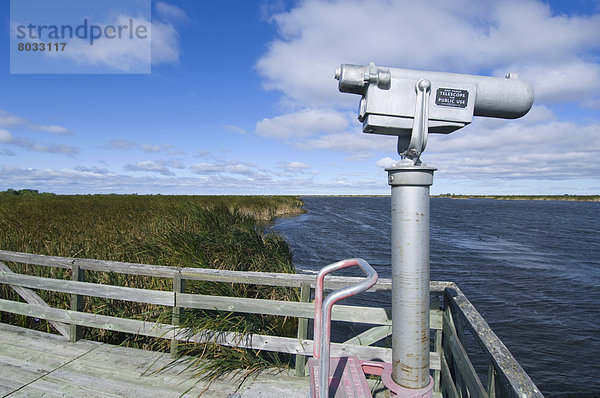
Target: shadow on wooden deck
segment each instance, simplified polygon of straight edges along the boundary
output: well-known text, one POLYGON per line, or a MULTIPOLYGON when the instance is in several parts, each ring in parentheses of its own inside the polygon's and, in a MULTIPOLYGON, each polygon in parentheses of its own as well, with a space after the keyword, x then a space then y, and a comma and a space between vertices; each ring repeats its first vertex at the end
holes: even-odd
POLYGON ((83 340, 73 343, 66 341, 64 337, 0 323, 0 397, 13 397, 41 396, 50 397, 66 396, 105 397, 218 397, 222 398, 231 397, 306 397, 308 390, 308 380, 285 374, 264 372, 257 377, 247 379, 236 392, 240 382, 227 378, 210 384, 191 378, 191 374, 181 366, 154 374, 152 372, 170 362, 169 354, 115 346, 93 341, 83 340))

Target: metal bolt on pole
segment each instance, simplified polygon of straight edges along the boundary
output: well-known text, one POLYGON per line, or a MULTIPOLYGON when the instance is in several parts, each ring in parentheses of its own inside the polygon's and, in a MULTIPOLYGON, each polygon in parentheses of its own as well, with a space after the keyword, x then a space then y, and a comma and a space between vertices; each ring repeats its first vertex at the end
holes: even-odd
POLYGON ((429 224, 430 212, 429 199, 430 187, 433 182, 433 172, 437 169, 423 165, 415 166, 412 161, 407 164, 399 163, 387 169, 389 183, 391 187, 391 203, 392 229, 391 233, 392 251, 392 379, 401 386, 414 389, 421 389, 430 385, 429 364, 429 304, 430 298, 429 283, 430 265, 429 261, 430 247, 429 224))

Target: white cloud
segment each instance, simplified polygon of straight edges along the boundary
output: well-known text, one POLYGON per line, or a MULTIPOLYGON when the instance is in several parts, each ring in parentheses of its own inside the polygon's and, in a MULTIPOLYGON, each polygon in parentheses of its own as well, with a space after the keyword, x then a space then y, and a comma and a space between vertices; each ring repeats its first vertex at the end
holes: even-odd
POLYGON ((155 8, 157 12, 159 17, 168 20, 176 21, 181 22, 186 22, 190 20, 186 12, 182 9, 172 4, 165 3, 165 2, 160 1, 155 4, 155 8))
POLYGON ((45 192, 50 192, 67 194, 80 193, 131 193, 150 194, 155 193, 174 194, 315 194, 327 192, 336 193, 348 193, 349 188, 355 189, 358 194, 364 189, 373 189, 373 183, 362 185, 358 187, 350 185, 340 186, 332 186, 329 180, 325 183, 315 182, 312 176, 302 176, 292 175, 282 179, 271 178, 255 179, 249 185, 247 176, 230 174, 189 177, 180 177, 164 175, 148 176, 141 176, 121 175, 109 172, 104 169, 77 167, 73 169, 66 168, 58 169, 38 169, 30 168, 26 169, 2 165, 0 169, 0 181, 10 181, 13 189, 32 188, 45 192))
POLYGON ((163 63, 178 63, 181 50, 179 42, 179 33, 173 25, 169 23, 155 22, 152 23, 152 64, 155 65, 163 63))
POLYGON ((130 26, 130 20, 134 27, 145 27, 147 31, 144 38, 131 38, 127 36, 112 38, 103 37, 96 39, 91 46, 88 39, 73 38, 68 40, 69 51, 59 52, 44 52, 45 56, 52 57, 70 58, 76 65, 89 66, 94 66, 122 73, 150 73, 150 65, 156 65, 166 63, 178 63, 180 54, 179 33, 171 22, 164 23, 159 21, 150 22, 144 17, 136 18, 126 15, 119 15, 115 20, 111 20, 104 23, 90 22, 90 25, 107 26, 130 26))
POLYGON ((9 143, 13 142, 13 137, 11 133, 8 130, 4 129, 0 129, 0 142, 3 143, 9 143))
POLYGON ((428 149, 422 158, 428 164, 439 167, 439 176, 467 177, 476 180, 483 180, 492 176, 496 178, 511 178, 543 180, 553 180, 586 178, 597 179, 600 174, 600 165, 597 160, 600 143, 600 122, 580 125, 570 122, 559 121, 552 118, 534 123, 528 123, 527 119, 516 121, 506 121, 489 129, 483 129, 475 124, 460 131, 447 135, 430 135, 428 149))
POLYGON ((598 99, 584 101, 582 105, 586 108, 593 109, 600 109, 600 98, 598 99))
POLYGON ((395 152, 397 147, 397 137, 393 136, 385 136, 362 133, 360 129, 357 129, 353 132, 346 132, 335 134, 331 134, 323 135, 317 138, 307 140, 303 142, 298 142, 297 145, 300 149, 319 149, 330 150, 354 154, 363 154, 368 153, 371 157, 373 151, 391 152, 395 152))
POLYGON ((33 151, 38 152, 50 153, 57 154, 65 154, 72 155, 80 152, 80 148, 75 147, 65 144, 41 144, 35 143, 31 141, 21 137, 15 137, 11 143, 16 146, 33 151))
POLYGON ((262 76, 264 88, 281 92, 281 105, 289 113, 257 122, 256 134, 281 139, 287 144, 303 150, 321 150, 347 153, 352 161, 373 161, 372 166, 385 167, 391 164, 396 152, 396 137, 362 134, 358 125, 349 121, 355 118, 359 96, 339 93, 333 73, 341 63, 367 64, 370 60, 381 66, 503 76, 508 72, 518 73, 520 78, 531 83, 536 91, 536 104, 525 118, 514 121, 476 118, 471 126, 449 135, 430 135, 428 147, 422 159, 427 163, 441 168, 438 174, 456 181, 462 178, 482 184, 491 177, 500 180, 507 177, 523 180, 591 179, 600 174, 597 158, 600 145, 600 124, 597 117, 573 106, 574 102, 592 109, 600 108, 600 65, 598 54, 600 47, 600 15, 556 15, 547 4, 537 0, 512 0, 497 2, 466 0, 399 1, 385 0, 308 0, 296 3, 289 11, 276 10, 270 19, 279 33, 256 64, 257 72, 262 76), (308 109, 315 113, 324 110, 344 116, 348 124, 329 131, 299 125, 298 109, 308 109), (564 119, 572 110, 578 119, 564 119), (567 108, 557 108, 556 103, 569 103, 567 108))
POLYGON ((142 150, 146 152, 159 152, 161 149, 161 147, 157 145, 146 144, 142 144, 141 147, 142 150))
POLYGON ((158 161, 148 160, 146 161, 141 161, 134 164, 127 164, 124 166, 125 170, 132 171, 141 171, 160 173, 161 175, 172 176, 176 174, 170 169, 173 168, 181 169, 185 167, 179 162, 156 160, 158 161))
MULTIPOLYGON (((64 144, 39 144, 22 137, 15 136, 7 130, 0 128, 0 143, 13 145, 18 147, 37 152, 72 155, 81 152, 79 148, 64 144)), ((10 155, 13 151, 7 150, 3 152, 10 155)))
POLYGON ((278 163, 278 166, 282 169, 288 172, 293 173, 303 173, 310 169, 310 166, 301 162, 295 161, 283 161, 278 163))
POLYGON ((597 58, 588 54, 600 48, 600 15, 586 16, 553 15, 549 7, 539 1, 527 0, 494 2, 465 0, 401 1, 380 0, 362 1, 325 1, 309 0, 288 11, 275 14, 271 19, 278 29, 279 38, 271 42, 267 52, 257 63, 257 70, 264 78, 264 87, 281 91, 287 101, 301 106, 310 105, 350 104, 349 96, 339 94, 333 76, 334 70, 342 63, 367 64, 370 60, 384 66, 476 73, 488 71, 517 72, 525 79, 533 79, 540 87, 542 100, 556 100, 555 93, 563 89, 570 93, 568 100, 574 95, 592 96, 597 94, 598 69, 597 58), (542 79, 554 74, 567 77, 550 84, 542 79), (574 77, 580 72, 578 82, 569 81, 568 76, 574 77), (590 82, 586 90, 580 82, 590 82))
POLYGON ((63 127, 55 125, 38 125, 32 124, 34 125, 30 125, 30 128, 34 130, 50 133, 52 134, 63 135, 71 134, 71 132, 67 129, 63 127))
POLYGON ((214 155, 209 151, 201 150, 197 150, 193 156, 195 157, 206 158, 212 157, 214 155))
POLYGON ((246 177, 249 181, 271 180, 273 177, 273 173, 256 165, 250 163, 233 160, 231 161, 216 161, 211 163, 207 162, 198 163, 190 166, 190 170, 195 174, 207 176, 211 176, 234 175, 246 177))
POLYGON ((557 62, 553 64, 551 68, 543 64, 525 65, 512 67, 509 69, 519 70, 519 77, 529 82, 534 88, 537 102, 557 103, 564 102, 584 102, 597 95, 600 90, 600 64, 575 60, 570 62, 557 62))
POLYGON ((384 169, 387 168, 388 168, 395 164, 399 160, 395 160, 389 157, 385 157, 377 161, 376 166, 384 169))
POLYGON ((76 171, 91 173, 97 175, 107 175, 112 174, 109 170, 105 168, 101 168, 93 166, 92 167, 80 166, 75 166, 73 169, 76 171))
POLYGON ((115 139, 108 141, 110 142, 101 148, 108 149, 126 150, 138 147, 139 144, 129 141, 125 139, 115 139))
POLYGON ((238 126, 232 125, 222 125, 222 128, 227 131, 239 134, 246 134, 246 130, 238 126))
POLYGON ((144 26, 148 31, 145 39, 133 38, 126 36, 113 38, 103 37, 96 39, 91 46, 89 39, 72 38, 68 40, 69 51, 57 52, 45 52, 45 56, 56 58, 69 58, 77 65, 86 66, 90 65, 117 71, 123 73, 138 73, 142 72, 149 73, 151 62, 151 49, 152 31, 150 22, 144 18, 135 18, 120 14, 116 19, 105 23, 90 22, 90 25, 106 26, 110 25, 117 26, 121 25, 129 26, 131 19, 133 26, 144 26))
POLYGON ((200 163, 189 166, 193 173, 197 174, 206 175, 218 174, 224 171, 223 166, 215 163, 208 163, 204 162, 200 163))
POLYGON ((17 116, 9 114, 8 113, 4 111, 0 111, 0 126, 2 127, 6 127, 11 128, 17 126, 29 124, 27 120, 17 116))
POLYGON ((256 133, 264 137, 271 137, 283 139, 291 138, 306 137, 322 132, 332 133, 344 131, 348 125, 348 118, 343 114, 336 111, 325 109, 308 109, 271 118, 266 118, 258 122, 255 129, 256 133))
POLYGON ((112 139, 105 145, 101 146, 101 148, 111 150, 125 150, 136 149, 141 150, 148 153, 153 153, 164 152, 171 155, 182 154, 184 153, 171 144, 164 144, 158 145, 145 143, 141 144, 124 139, 112 139))
POLYGON ((0 110, 0 127, 9 128, 23 129, 35 131, 39 131, 59 135, 66 135, 73 133, 66 128, 61 126, 55 125, 50 125, 36 124, 24 118, 16 116, 0 110))

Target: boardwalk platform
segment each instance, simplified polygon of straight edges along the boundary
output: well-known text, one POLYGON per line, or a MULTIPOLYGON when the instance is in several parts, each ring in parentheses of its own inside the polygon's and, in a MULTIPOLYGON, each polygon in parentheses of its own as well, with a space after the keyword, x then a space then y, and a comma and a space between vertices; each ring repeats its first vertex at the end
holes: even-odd
MULTIPOLYGON (((10 286, 23 300, 3 296, 0 300, 0 311, 49 321, 61 335, 52 335, 0 324, 0 396, 121 396, 150 397, 191 396, 237 398, 260 397, 306 397, 309 380, 289 374, 269 374, 264 372, 258 377, 242 382, 226 379, 208 385, 194 379, 180 368, 153 374, 170 361, 170 355, 113 346, 92 341, 66 342, 71 337, 77 337, 78 328, 87 327, 184 342, 210 342, 225 346, 295 355, 297 375, 305 374, 304 358, 312 355, 314 341, 307 339, 309 320, 314 317, 314 304, 309 301, 316 281, 314 275, 234 271, 128 263, 102 260, 49 256, 0 250, 0 284, 10 286), (244 335, 234 332, 212 333, 178 327, 178 313, 187 309, 270 315, 299 319, 296 338, 261 334, 244 335), (185 291, 185 281, 217 282, 300 289, 300 301, 270 300, 257 298, 191 294, 185 291), (163 307, 174 314, 170 323, 159 323, 82 311, 82 301, 89 296, 163 307), (86 281, 86 275, 90 272, 172 279, 172 291, 144 289, 86 281), (70 295, 70 299, 58 308, 48 305, 37 293, 37 289, 70 295), (52 269, 62 269, 71 274, 68 280, 29 274, 30 265, 52 269)), ((544 398, 540 391, 457 285, 451 282, 430 281, 433 306, 430 311, 430 330, 435 336, 430 357, 430 367, 434 380, 434 396, 463 397, 515 397, 544 398), (483 354, 488 363, 487 377, 482 378, 472 364, 466 345, 466 332, 476 341, 469 349, 483 354)), ((355 356, 364 360, 392 361, 391 349, 374 345, 392 334, 391 308, 335 304, 331 321, 370 325, 369 329, 344 342, 331 344, 332 356, 355 356)), ((324 289, 334 290, 358 283, 363 279, 354 277, 329 276, 324 289)), ((392 280, 380 278, 371 291, 388 291, 392 290, 392 280)), ((376 384, 372 386, 378 398, 390 392, 376 384)))
POLYGON ((152 373, 171 361, 168 354, 116 346, 93 341, 83 340, 73 343, 66 341, 63 337, 0 323, 0 397, 59 397, 63 396, 78 397, 215 397, 225 398, 278 397, 307 397, 308 380, 281 373, 277 374, 264 372, 256 378, 250 377, 244 381, 227 379, 210 384, 194 379, 180 367, 157 373, 152 373))

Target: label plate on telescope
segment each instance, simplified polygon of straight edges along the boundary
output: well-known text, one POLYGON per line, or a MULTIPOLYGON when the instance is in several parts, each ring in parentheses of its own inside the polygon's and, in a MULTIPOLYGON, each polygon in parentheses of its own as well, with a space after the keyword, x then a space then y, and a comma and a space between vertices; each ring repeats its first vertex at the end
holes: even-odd
POLYGON ((447 88, 438 88, 436 93, 436 97, 435 101, 436 105, 441 106, 451 107, 458 108, 466 108, 468 104, 468 100, 469 94, 467 90, 463 90, 447 88))

